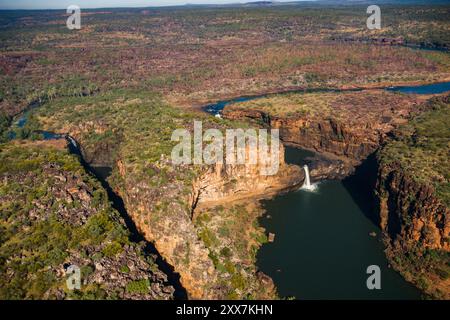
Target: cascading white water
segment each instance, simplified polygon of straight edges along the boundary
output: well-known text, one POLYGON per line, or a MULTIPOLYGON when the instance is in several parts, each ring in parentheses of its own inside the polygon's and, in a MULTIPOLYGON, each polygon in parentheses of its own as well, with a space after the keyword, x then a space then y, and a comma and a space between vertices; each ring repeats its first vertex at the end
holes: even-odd
POLYGON ((78 147, 77 143, 71 136, 67 136, 68 139, 72 145, 76 148, 78 147))
POLYGON ((316 189, 316 185, 315 184, 311 184, 310 179, 309 169, 307 165, 304 165, 303 168, 305 172, 305 180, 303 185, 301 189, 304 190, 313 191, 316 189))
POLYGON ((304 184, 305 188, 310 188, 311 184, 310 185, 310 180, 309 169, 307 165, 305 165, 303 166, 305 173, 305 180, 304 184))

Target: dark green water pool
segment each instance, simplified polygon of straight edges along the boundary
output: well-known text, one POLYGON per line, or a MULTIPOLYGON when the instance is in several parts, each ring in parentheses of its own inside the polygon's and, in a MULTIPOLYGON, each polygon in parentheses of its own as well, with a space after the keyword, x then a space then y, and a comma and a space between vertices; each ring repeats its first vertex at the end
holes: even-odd
MULTIPOLYGON (((338 181, 321 181, 315 193, 301 190, 285 194, 264 202, 268 216, 263 217, 260 222, 268 231, 276 234, 275 241, 262 246, 258 254, 258 267, 265 273, 272 277, 281 296, 293 296, 298 299, 419 299, 421 293, 388 266, 380 239, 380 229, 369 219, 371 199, 370 191, 358 184, 365 180, 363 176, 358 181, 348 180, 344 182, 338 181), (366 281, 369 276, 366 272, 368 265, 378 265, 381 269, 381 290, 369 290, 366 285, 366 281), (368 234, 376 231, 376 238, 368 234)), ((291 163, 304 164, 304 157, 309 156, 309 152, 286 147, 286 160, 291 163)))

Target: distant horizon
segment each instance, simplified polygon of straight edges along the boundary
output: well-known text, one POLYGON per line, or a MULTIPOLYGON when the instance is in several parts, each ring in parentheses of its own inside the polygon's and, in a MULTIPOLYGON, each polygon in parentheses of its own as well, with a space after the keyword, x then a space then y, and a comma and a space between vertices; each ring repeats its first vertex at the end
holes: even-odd
POLYGON ((81 8, 90 9, 115 8, 135 8, 158 7, 183 6, 190 5, 219 5, 242 4, 256 2, 277 2, 281 3, 286 2, 297 2, 318 1, 316 0, 279 0, 275 1, 265 0, 204 0, 172 0, 168 1, 160 0, 147 1, 143 0, 135 0, 131 1, 115 0, 65 0, 61 1, 55 0, 51 0, 39 1, 41 4, 35 3, 38 1, 29 0, 4 0, 0 5, 0 10, 64 10, 70 5, 77 5, 81 8))

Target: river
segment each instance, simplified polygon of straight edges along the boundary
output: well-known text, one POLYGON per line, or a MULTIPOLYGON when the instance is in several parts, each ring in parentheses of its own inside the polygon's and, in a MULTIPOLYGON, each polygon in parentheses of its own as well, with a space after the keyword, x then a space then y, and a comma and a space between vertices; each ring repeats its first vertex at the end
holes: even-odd
MULTIPOLYGON (((399 92, 407 94, 439 94, 444 93, 450 90, 450 82, 439 82, 425 85, 403 86, 395 86, 383 88, 386 90, 389 91, 399 92)), ((233 103, 249 101, 264 97, 274 95, 278 93, 273 94, 253 95, 248 96, 244 96, 232 99, 219 101, 211 104, 206 105, 203 109, 207 112, 213 114, 220 114, 224 107, 228 105, 233 103)), ((319 92, 331 92, 354 91, 364 91, 358 88, 341 90, 337 89, 330 89, 322 88, 320 89, 299 89, 286 91, 286 93, 296 93, 319 92)))

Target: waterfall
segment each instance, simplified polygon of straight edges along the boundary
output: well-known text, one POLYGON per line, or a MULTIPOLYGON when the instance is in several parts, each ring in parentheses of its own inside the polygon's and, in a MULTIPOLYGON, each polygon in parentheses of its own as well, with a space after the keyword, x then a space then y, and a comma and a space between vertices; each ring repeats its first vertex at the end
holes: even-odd
POLYGON ((73 147, 78 148, 77 141, 76 143, 75 138, 74 140, 71 136, 67 135, 66 137, 73 146, 73 147))
POLYGON ((303 190, 313 191, 316 189, 316 185, 315 184, 311 184, 310 179, 309 169, 307 165, 304 165, 303 167, 305 174, 305 180, 303 186, 300 188, 303 190))
POLYGON ((310 180, 309 169, 307 165, 304 165, 305 177, 304 187, 308 189, 309 188, 311 187, 310 180))

